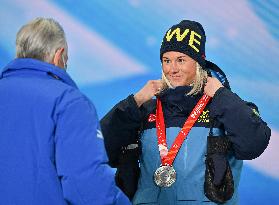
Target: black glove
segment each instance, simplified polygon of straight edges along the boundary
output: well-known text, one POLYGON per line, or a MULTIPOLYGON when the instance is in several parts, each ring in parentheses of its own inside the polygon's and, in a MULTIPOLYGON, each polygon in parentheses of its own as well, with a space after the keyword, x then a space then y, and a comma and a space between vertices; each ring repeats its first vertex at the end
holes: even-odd
POLYGON ((119 164, 118 164, 116 173, 115 178, 117 186, 127 195, 130 200, 132 200, 137 189, 138 181, 140 173, 139 162, 138 164, 139 152, 139 147, 132 149, 126 149, 122 152, 120 157, 119 158, 119 164))
POLYGON ((224 203, 229 200, 233 196, 234 190, 234 184, 233 177, 230 166, 226 158, 226 155, 230 147, 230 143, 227 137, 223 136, 214 137, 209 135, 207 144, 208 144, 207 150, 207 154, 205 163, 206 163, 205 179, 204 188, 205 194, 207 198, 216 203, 224 203))

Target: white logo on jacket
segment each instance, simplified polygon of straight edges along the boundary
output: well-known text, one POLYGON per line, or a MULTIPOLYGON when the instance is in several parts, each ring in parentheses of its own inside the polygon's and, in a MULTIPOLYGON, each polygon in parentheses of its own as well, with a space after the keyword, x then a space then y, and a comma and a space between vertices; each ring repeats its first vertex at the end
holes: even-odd
POLYGON ((104 139, 102 134, 101 130, 98 130, 97 128, 97 138, 104 139))

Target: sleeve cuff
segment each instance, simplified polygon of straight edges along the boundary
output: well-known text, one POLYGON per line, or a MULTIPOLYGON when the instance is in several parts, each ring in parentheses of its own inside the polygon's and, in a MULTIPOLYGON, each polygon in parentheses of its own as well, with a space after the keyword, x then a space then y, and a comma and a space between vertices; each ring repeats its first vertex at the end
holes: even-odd
POLYGON ((224 87, 220 87, 215 93, 212 99, 212 101, 210 105, 210 117, 213 118, 214 118, 219 115, 222 115, 226 106, 224 105, 228 104, 228 99, 230 102, 231 96, 234 94, 231 91, 224 87))
POLYGON ((128 113, 129 111, 129 116, 133 118, 133 119, 137 121, 141 119, 142 118, 142 114, 140 109, 137 105, 136 100, 135 102, 134 95, 133 94, 129 95, 126 99, 128 104, 129 109, 128 113))

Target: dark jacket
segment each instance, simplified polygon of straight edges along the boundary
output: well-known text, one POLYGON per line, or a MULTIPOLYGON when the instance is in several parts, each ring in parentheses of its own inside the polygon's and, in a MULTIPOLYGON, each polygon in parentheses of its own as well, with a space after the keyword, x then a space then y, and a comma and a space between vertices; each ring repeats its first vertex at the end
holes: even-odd
MULTIPOLYGON (((137 158, 137 154, 132 155, 123 161, 123 153, 130 151, 122 148, 130 144, 134 144, 139 141, 141 145, 139 150, 141 175, 139 181, 136 194, 133 200, 134 204, 146 203, 163 204, 176 204, 176 201, 181 201, 178 203, 193 201, 200 202, 209 200, 204 195, 203 187, 205 168, 205 160, 207 141, 210 126, 212 125, 216 136, 221 136, 226 135, 231 143, 231 149, 227 157, 230 164, 235 182, 235 191, 238 186, 242 164, 242 160, 246 160, 256 158, 264 151, 268 144, 270 136, 270 130, 266 124, 260 117, 258 113, 257 108, 254 104, 245 102, 227 88, 220 88, 215 94, 212 100, 207 106, 202 114, 193 127, 183 144, 175 160, 173 165, 177 172, 178 180, 172 187, 165 190, 156 187, 152 179, 154 171, 159 167, 161 163, 157 146, 157 141, 155 123, 151 118, 155 111, 156 107, 155 100, 150 101, 138 108, 132 95, 119 103, 101 120, 101 126, 104 136, 105 144, 111 165, 120 168, 126 175, 121 180, 128 184, 128 191, 136 187, 133 183, 134 179, 129 182, 129 169, 135 169, 137 158)), ((175 89, 168 89, 159 96, 162 102, 166 127, 168 147, 170 147, 174 139, 197 102, 202 95, 189 96, 184 95, 191 89, 188 87, 178 87, 175 89)), ((227 204, 234 204, 237 200, 237 190, 233 196, 227 204)))

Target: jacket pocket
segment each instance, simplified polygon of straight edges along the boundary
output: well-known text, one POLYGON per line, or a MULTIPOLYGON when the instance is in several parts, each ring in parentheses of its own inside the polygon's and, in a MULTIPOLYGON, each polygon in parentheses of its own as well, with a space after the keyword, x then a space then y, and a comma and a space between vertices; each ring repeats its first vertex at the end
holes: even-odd
POLYGON ((148 188, 146 189, 137 191, 133 200, 133 205, 150 204, 154 205, 158 203, 158 191, 160 191, 153 188, 148 188))
POLYGON ((190 184, 186 182, 186 184, 182 186, 179 186, 178 190, 177 188, 177 199, 178 205, 191 204, 195 205, 196 204, 202 204, 204 203, 208 205, 214 204, 216 203, 212 203, 204 194, 204 191, 203 184, 194 183, 190 184))

